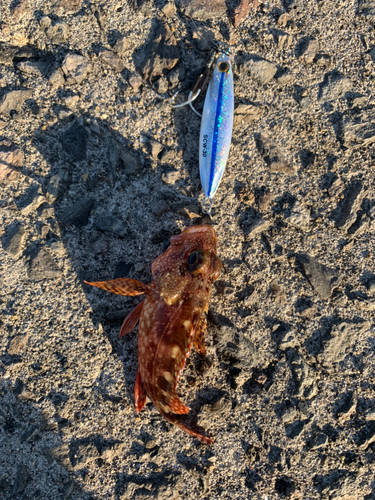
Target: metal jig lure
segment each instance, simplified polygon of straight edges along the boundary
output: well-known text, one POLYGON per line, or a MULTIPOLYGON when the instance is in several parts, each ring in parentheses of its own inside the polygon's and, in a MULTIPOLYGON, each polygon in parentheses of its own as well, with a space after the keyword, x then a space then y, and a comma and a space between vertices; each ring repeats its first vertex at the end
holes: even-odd
POLYGON ((199 75, 193 88, 189 93, 187 101, 180 104, 173 104, 177 93, 171 98, 171 106, 177 108, 189 105, 195 113, 202 117, 200 133, 199 158, 200 177, 205 197, 203 204, 203 212, 210 215, 212 204, 212 200, 218 188, 224 172, 229 153, 233 126, 234 101, 233 74, 229 56, 229 50, 227 47, 218 58, 207 90, 202 115, 197 112, 192 104, 199 94, 208 78, 209 70, 213 61, 213 56, 206 67, 205 72, 199 75))

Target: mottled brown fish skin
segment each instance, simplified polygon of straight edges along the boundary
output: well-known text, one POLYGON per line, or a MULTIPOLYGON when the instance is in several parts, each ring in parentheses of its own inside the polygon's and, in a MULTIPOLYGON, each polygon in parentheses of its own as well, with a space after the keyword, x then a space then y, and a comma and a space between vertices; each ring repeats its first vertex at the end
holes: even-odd
POLYGON ((223 265, 217 256, 217 239, 214 229, 208 225, 187 227, 180 235, 172 236, 169 248, 153 262, 151 270, 154 280, 150 285, 145 285, 135 280, 126 279, 89 283, 117 294, 130 295, 146 294, 145 300, 132 311, 125 320, 121 330, 121 336, 131 331, 139 318, 138 343, 138 369, 135 388, 135 410, 139 413, 145 404, 147 395, 161 414, 169 421, 206 444, 211 444, 212 440, 199 431, 187 426, 180 416, 188 413, 189 409, 180 400, 176 392, 176 387, 193 342, 200 353, 205 355, 204 338, 206 327, 205 316, 208 310, 209 298, 212 285, 219 275, 223 265))

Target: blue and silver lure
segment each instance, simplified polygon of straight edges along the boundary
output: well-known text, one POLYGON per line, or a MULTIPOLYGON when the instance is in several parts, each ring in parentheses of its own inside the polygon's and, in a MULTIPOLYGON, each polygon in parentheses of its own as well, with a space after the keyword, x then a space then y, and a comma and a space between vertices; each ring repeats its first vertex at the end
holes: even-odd
POLYGON ((226 53, 222 53, 218 59, 211 79, 206 94, 202 116, 200 135, 199 159, 200 175, 202 186, 205 196, 203 207, 204 211, 210 214, 212 203, 212 199, 218 188, 224 172, 228 157, 230 148, 233 125, 234 103, 233 74, 229 57, 226 53))
POLYGON ((223 175, 229 154, 233 125, 234 104, 233 73, 228 53, 228 49, 218 57, 206 94, 202 116, 195 110, 192 103, 200 93, 201 88, 199 84, 205 81, 204 74, 200 75, 194 89, 189 93, 188 100, 181 104, 172 104, 176 94, 171 100, 171 105, 175 108, 182 107, 189 104, 195 113, 202 117, 200 135, 199 158, 200 175, 202 186, 205 196, 203 204, 203 212, 210 215, 212 204, 212 200, 218 188, 223 175))

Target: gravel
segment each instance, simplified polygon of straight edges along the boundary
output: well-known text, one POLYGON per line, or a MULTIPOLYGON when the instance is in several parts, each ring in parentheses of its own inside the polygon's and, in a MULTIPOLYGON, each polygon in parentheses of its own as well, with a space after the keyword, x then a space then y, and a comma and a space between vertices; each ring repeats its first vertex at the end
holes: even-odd
MULTIPOLYGON (((5 500, 36 498, 43 500, 136 499, 366 499, 374 499, 375 428, 374 399, 375 299, 374 104, 375 2, 371 0, 332 2, 292 0, 253 1, 149 0, 86 2, 78 0, 0 2, 0 497, 5 500), (235 115, 233 137, 227 168, 213 203, 213 223, 218 235, 218 253, 226 269, 214 284, 208 316, 207 355, 205 361, 193 350, 179 382, 178 393, 215 442, 209 448, 165 422, 150 403, 136 416, 133 396, 137 362, 137 331, 118 339, 121 323, 141 299, 111 295, 82 283, 124 276, 150 283, 152 262, 168 246, 170 237, 192 223, 210 222, 201 212, 202 195, 198 168, 199 118, 188 107, 171 110, 169 100, 178 89, 183 100, 209 57, 212 37, 230 42, 235 92, 235 115)), ((193 105, 201 111, 204 90, 193 105)))

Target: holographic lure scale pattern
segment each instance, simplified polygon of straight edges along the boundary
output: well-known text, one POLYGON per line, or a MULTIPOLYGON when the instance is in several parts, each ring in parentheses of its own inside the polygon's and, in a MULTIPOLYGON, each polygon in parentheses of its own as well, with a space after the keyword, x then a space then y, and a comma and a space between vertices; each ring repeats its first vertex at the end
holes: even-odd
POLYGON ((233 124, 234 103, 233 76, 231 65, 228 54, 222 54, 218 59, 206 94, 201 124, 199 156, 200 174, 202 187, 207 198, 212 199, 217 190, 223 175, 229 153, 233 124))

